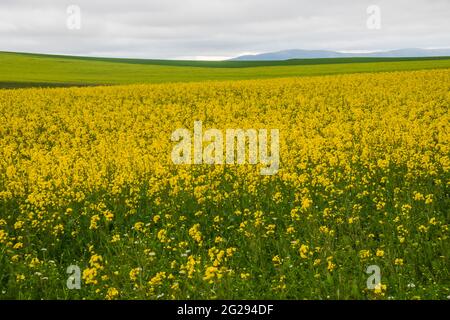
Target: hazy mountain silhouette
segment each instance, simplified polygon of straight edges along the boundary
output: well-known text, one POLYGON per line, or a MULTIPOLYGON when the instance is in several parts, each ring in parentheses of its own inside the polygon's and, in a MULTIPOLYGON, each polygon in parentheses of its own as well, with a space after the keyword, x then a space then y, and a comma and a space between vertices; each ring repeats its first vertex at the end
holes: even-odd
POLYGON ((425 57, 446 56, 450 56, 450 49, 430 49, 409 48, 403 49, 365 53, 348 53, 324 50, 302 50, 298 49, 290 50, 286 50, 275 52, 252 55, 244 55, 229 60, 237 61, 252 61, 259 60, 263 61, 276 60, 302 59, 325 58, 356 57, 425 57))

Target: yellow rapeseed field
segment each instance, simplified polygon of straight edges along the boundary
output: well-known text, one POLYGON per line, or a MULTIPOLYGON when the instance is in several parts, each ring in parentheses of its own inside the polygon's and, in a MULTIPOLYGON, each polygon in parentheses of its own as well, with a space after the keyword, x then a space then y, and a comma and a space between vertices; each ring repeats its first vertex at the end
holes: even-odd
POLYGON ((449 189, 450 149, 450 69, 439 70, 327 76, 284 79, 79 88, 0 90, 0 298, 185 299, 209 298, 366 299, 446 299, 450 294, 449 189), (192 128, 197 119, 206 128, 274 128, 280 131, 280 168, 275 175, 260 175, 259 165, 174 165, 170 157, 172 149, 171 133, 178 128, 192 128), (381 281, 374 290, 367 287, 367 268, 372 265, 380 266, 381 281), (68 287, 68 266, 80 267, 81 289, 68 287))

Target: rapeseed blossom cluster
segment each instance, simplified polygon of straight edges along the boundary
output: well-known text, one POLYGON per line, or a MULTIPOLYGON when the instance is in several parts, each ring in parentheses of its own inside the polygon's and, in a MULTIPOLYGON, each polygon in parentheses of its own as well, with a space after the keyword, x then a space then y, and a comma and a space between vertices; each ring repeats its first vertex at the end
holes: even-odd
POLYGON ((111 299, 270 298, 444 298, 449 295, 449 233, 450 69, 422 71, 343 75, 302 78, 80 88, 0 90, 0 286, 4 292, 3 297, 58 298, 66 297, 111 299), (197 119, 206 127, 224 130, 229 128, 280 129, 280 167, 276 175, 261 177, 259 165, 175 165, 171 160, 171 133, 178 128, 190 128, 197 119), (381 266, 383 283, 372 292, 366 290, 366 266, 374 264, 381 266), (66 268, 75 264, 81 268, 82 289, 69 291, 65 288, 66 268))

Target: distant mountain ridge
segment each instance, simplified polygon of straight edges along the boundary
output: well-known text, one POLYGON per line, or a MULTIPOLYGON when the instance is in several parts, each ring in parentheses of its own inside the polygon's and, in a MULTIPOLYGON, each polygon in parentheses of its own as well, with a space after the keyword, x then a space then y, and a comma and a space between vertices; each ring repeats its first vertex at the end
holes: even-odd
POLYGON ((251 55, 245 55, 230 59, 232 61, 274 61, 278 60, 301 59, 330 58, 337 58, 368 57, 427 57, 450 56, 450 49, 429 49, 407 48, 405 49, 401 49, 385 51, 365 53, 350 53, 325 50, 305 50, 297 49, 266 53, 251 55))

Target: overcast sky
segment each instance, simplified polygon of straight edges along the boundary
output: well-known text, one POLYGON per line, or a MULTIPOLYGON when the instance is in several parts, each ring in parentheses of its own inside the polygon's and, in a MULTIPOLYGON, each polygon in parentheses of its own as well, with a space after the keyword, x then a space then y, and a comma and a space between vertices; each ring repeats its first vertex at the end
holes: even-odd
POLYGON ((114 0, 105 1, 83 0, 0 0, 0 51, 16 51, 98 56, 181 59, 217 59, 252 53, 268 52, 287 49, 323 49, 345 51, 361 50, 368 51, 414 47, 429 48, 450 48, 450 0, 272 0, 128 0, 124 1, 114 0), (381 29, 368 29, 367 24, 368 15, 367 8, 372 4, 380 7, 381 29), (81 29, 71 29, 67 28, 67 19, 74 21, 66 9, 71 5, 77 5, 81 11, 81 29))

